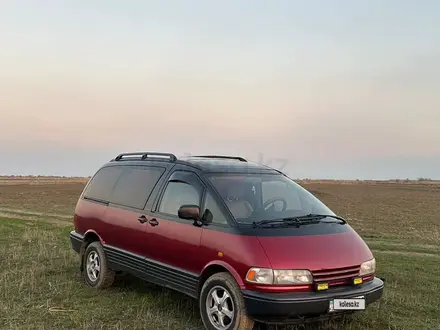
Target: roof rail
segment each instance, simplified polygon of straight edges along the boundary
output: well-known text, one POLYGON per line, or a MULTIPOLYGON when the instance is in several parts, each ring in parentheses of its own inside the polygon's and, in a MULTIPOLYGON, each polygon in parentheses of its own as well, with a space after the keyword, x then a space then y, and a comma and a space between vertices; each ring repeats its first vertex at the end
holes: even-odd
POLYGON ((126 158, 136 160, 148 160, 148 158, 157 158, 164 159, 169 158, 169 161, 174 162, 178 159, 177 158, 174 154, 169 153, 149 152, 134 152, 130 153, 122 153, 115 157, 114 161, 118 161, 123 160, 126 158), (139 157, 134 157, 134 156, 138 156, 139 157))
POLYGON ((221 159, 227 159, 238 160, 242 162, 247 162, 247 160, 245 158, 236 156, 230 156, 212 155, 199 155, 195 156, 191 156, 191 157, 204 158, 221 159))

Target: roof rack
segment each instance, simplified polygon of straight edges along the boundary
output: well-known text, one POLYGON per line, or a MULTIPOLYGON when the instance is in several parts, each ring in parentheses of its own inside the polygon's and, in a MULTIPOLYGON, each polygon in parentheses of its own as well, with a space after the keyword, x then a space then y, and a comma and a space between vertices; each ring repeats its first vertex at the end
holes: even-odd
POLYGON ((238 160, 242 162, 247 162, 247 160, 245 158, 236 156, 230 156, 212 155, 199 155, 195 156, 191 156, 191 157, 202 158, 221 159, 225 159, 238 160))
POLYGON ((169 161, 174 162, 178 159, 177 158, 174 154, 169 153, 149 152, 133 152, 131 153, 122 153, 117 156, 114 160, 117 161, 124 160, 124 158, 128 159, 139 160, 146 160, 149 158, 155 158, 164 159, 169 158, 169 161))

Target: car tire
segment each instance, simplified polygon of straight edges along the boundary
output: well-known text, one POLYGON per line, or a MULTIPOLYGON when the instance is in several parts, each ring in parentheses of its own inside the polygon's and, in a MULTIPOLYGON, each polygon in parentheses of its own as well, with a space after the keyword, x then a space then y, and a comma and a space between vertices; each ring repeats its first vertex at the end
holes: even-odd
POLYGON ((102 246, 98 240, 89 244, 86 249, 84 255, 84 268, 83 272, 85 280, 88 285, 97 289, 102 289, 110 287, 113 283, 115 278, 115 272, 107 267, 107 259, 102 246))
POLYGON ((207 330, 252 330, 255 322, 248 316, 246 311, 243 297, 240 289, 234 278, 228 272, 221 272, 213 275, 206 280, 201 289, 199 297, 199 304, 200 314, 204 325, 207 330), (220 318, 222 319, 225 326, 221 326, 220 318), (222 303, 221 298, 225 298, 222 303))

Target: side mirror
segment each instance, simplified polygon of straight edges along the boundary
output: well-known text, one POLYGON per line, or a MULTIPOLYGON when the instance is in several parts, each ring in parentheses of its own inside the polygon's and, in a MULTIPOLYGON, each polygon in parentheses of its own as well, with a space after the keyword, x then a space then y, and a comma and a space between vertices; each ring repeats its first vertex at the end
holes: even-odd
POLYGON ((188 220, 192 220, 199 221, 200 219, 200 210, 199 206, 195 205, 183 205, 179 208, 178 213, 179 218, 188 220))

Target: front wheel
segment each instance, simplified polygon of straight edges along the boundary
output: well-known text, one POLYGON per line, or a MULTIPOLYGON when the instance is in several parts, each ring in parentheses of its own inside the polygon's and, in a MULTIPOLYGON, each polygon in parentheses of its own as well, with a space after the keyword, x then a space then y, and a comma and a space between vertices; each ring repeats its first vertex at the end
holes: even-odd
POLYGON ((247 315, 241 291, 234 278, 229 273, 223 272, 214 274, 206 280, 201 290, 199 300, 199 305, 201 317, 205 327, 208 330, 249 330, 253 329, 254 321, 247 315))

